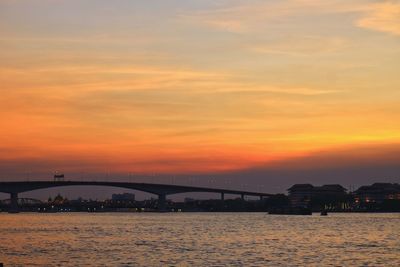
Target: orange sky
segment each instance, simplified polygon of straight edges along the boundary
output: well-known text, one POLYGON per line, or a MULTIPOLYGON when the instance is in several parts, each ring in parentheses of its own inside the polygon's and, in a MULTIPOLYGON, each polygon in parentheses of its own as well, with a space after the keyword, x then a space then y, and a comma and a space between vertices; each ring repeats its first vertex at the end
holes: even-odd
MULTIPOLYGON (((73 170, 148 173, 201 173, 238 170, 263 166, 273 166, 279 162, 305 158, 322 152, 336 154, 340 151, 351 150, 353 161, 365 154, 357 148, 372 146, 377 153, 369 156, 375 162, 387 161, 386 152, 400 141, 400 1, 324 1, 320 0, 222 1, 157 1, 137 3, 130 1, 6 1, 0 2, 0 161, 11 162, 17 172, 29 171, 23 165, 28 161, 56 162, 46 167, 50 173, 56 169, 68 172, 73 170)), ((306 163, 312 167, 321 164, 317 161, 306 163)))

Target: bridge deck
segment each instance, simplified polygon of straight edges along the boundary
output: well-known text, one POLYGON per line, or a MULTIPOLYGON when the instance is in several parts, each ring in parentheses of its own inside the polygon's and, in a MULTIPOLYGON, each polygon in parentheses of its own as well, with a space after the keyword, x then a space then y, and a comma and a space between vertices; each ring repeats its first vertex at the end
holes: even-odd
POLYGON ((67 186, 106 186, 124 188, 137 190, 159 195, 168 195, 181 193, 196 192, 222 193, 227 194, 234 194, 252 196, 258 196, 263 197, 270 196, 270 194, 266 193, 237 190, 214 188, 201 187, 177 185, 147 183, 117 182, 94 181, 19 181, 15 182, 0 182, 0 192, 9 193, 20 193, 40 189, 67 186))

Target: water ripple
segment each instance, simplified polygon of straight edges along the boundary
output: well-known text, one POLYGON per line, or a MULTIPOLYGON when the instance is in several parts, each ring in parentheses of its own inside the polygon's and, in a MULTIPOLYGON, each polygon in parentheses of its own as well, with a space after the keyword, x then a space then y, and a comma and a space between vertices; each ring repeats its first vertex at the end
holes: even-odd
POLYGON ((331 214, 327 217, 313 216, 289 216, 267 215, 260 213, 172 213, 168 214, 146 213, 137 214, 119 213, 88 214, 84 213, 70 214, 9 214, 1 213, 0 218, 0 261, 7 266, 400 266, 400 214, 331 214))

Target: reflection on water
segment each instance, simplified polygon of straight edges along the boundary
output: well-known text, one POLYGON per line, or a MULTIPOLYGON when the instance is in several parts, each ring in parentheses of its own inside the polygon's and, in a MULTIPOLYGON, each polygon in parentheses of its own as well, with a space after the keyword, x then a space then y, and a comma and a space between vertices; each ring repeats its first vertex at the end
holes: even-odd
POLYGON ((139 266, 366 266, 400 266, 400 214, 331 214, 327 217, 270 215, 262 213, 167 213, 163 214, 151 213, 134 214, 120 213, 87 214, 83 213, 63 214, 4 214, 0 215, 0 261, 7 266, 139 266))

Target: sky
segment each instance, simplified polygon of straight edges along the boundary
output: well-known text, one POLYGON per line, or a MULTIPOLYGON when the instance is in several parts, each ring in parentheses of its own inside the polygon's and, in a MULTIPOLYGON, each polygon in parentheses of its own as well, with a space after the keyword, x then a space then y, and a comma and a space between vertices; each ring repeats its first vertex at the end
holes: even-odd
POLYGON ((267 191, 284 191, 292 182, 363 184, 375 181, 400 182, 400 1, 342 0, 189 0, 117 1, 95 0, 1 0, 0 9, 0 180, 49 179, 55 171, 64 172, 71 180, 81 177, 121 179, 129 174, 140 176, 143 181, 167 182, 174 177, 185 183, 189 177, 197 176, 199 185, 208 184, 212 176, 217 186, 242 187, 267 191))

